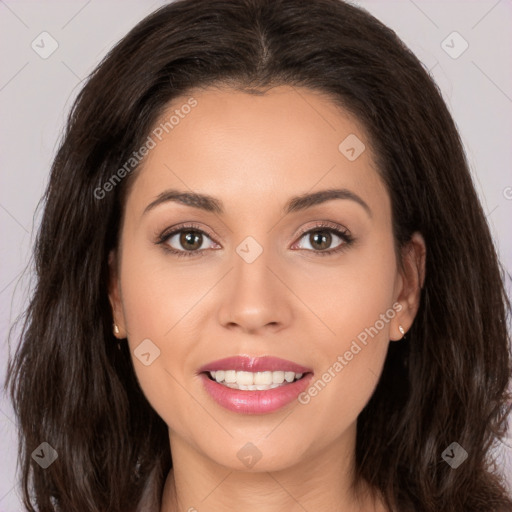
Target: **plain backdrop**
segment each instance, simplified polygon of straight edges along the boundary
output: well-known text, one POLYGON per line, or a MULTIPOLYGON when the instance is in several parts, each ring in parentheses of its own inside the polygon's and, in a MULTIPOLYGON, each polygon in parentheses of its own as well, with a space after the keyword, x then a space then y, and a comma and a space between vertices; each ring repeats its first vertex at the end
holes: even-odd
MULTIPOLYGON (((33 283, 29 272, 20 277, 28 263, 40 215, 35 209, 48 181, 48 174, 69 109, 85 78, 113 45, 146 15, 165 3, 148 1, 28 1, 0 0, 0 47, 2 64, 0 68, 0 125, 2 144, 0 174, 0 304, 1 356, 0 375, 3 383, 8 354, 7 335, 9 327, 25 305, 33 283), (44 58, 54 45, 56 51, 44 58)), ((510 230, 512 214, 512 173, 511 169, 512 113, 512 4, 512 0, 446 1, 409 0, 379 1, 360 0, 357 4, 365 8, 394 30, 419 58, 437 83, 457 124, 466 149, 476 187, 487 215, 503 266, 507 271, 507 289, 511 292, 512 245, 510 230)), ((21 510, 16 473, 17 440, 15 419, 8 399, 3 394, 0 401, 0 512, 16 512, 21 510)), ((512 437, 507 444, 500 445, 497 453, 509 479, 512 483, 512 437)))

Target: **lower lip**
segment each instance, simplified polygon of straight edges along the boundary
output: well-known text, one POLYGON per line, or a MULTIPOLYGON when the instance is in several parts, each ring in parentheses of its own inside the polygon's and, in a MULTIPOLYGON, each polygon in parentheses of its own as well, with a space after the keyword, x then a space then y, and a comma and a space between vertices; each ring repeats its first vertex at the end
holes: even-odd
POLYGON ((205 389, 216 402, 223 407, 231 411, 246 414, 259 414, 270 413, 280 409, 288 404, 298 397, 308 386, 313 376, 313 373, 306 374, 301 379, 279 387, 267 390, 246 391, 229 388, 210 379, 204 372, 199 375, 202 378, 205 389))

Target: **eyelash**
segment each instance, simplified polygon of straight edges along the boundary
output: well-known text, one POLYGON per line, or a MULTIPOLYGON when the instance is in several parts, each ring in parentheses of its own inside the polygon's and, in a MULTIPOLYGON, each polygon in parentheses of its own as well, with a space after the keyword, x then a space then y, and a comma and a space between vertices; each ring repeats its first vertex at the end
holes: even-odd
MULTIPOLYGON (((306 234, 317 231, 329 231, 344 241, 337 248, 328 250, 320 251, 305 249, 304 250, 323 256, 333 255, 344 250, 352 244, 355 240, 347 229, 341 226, 323 221, 310 228, 301 231, 298 236, 299 240, 306 234)), ((213 239, 212 235, 202 229, 197 225, 193 223, 189 223, 178 227, 169 232, 165 231, 158 237, 156 244, 160 244, 164 246, 164 250, 179 257, 195 257, 205 255, 206 250, 187 251, 174 249, 164 245, 171 237, 178 233, 185 232, 192 232, 201 234, 213 239)))

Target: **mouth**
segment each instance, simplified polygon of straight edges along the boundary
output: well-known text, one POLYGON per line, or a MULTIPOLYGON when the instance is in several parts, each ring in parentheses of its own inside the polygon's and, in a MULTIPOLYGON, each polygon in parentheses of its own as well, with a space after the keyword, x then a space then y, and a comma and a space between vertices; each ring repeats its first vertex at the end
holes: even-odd
POLYGON ((233 412, 249 414, 262 414, 276 411, 297 399, 298 395, 306 389, 312 380, 313 373, 311 369, 287 360, 268 356, 260 357, 236 356, 212 362, 200 368, 199 373, 205 390, 217 404, 233 412))

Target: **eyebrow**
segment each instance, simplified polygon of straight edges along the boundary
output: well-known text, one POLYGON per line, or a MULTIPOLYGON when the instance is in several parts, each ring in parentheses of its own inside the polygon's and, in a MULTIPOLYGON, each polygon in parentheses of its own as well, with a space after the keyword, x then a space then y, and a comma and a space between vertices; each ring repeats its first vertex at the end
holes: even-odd
MULTIPOLYGON (((369 206, 363 199, 353 192, 347 189, 341 189, 329 189, 308 194, 308 193, 290 198, 283 209, 283 214, 288 214, 304 210, 331 200, 337 199, 350 200, 355 202, 361 206, 371 218, 372 212, 369 206)), ((222 201, 211 196, 199 193, 187 192, 172 189, 163 192, 145 208, 143 215, 161 204, 168 202, 175 202, 209 212, 219 214, 224 214, 224 209, 222 201)))

